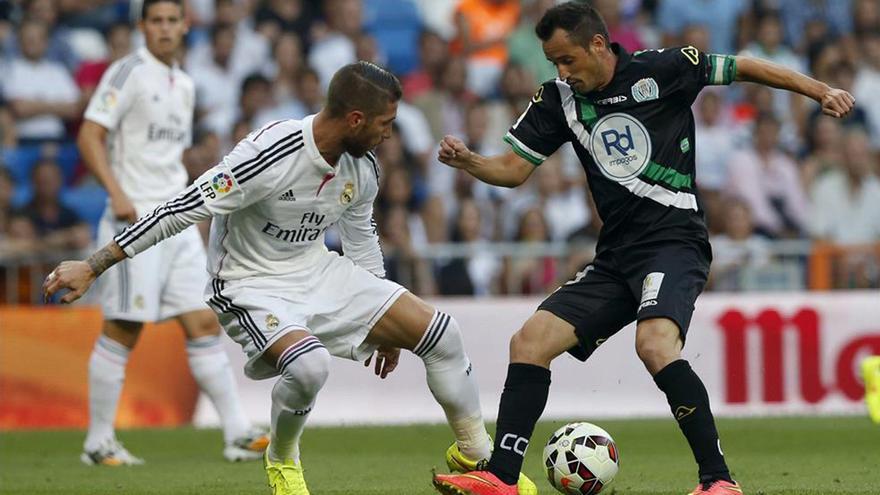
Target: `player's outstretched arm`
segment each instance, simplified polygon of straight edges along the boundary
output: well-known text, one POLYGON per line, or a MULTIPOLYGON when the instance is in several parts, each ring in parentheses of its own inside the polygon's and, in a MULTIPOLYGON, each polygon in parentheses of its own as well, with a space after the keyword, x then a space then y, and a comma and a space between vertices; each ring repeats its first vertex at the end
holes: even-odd
POLYGON ((536 166, 527 161, 511 150, 504 154, 486 157, 472 151, 458 138, 446 135, 440 143, 440 148, 438 157, 439 161, 455 168, 461 169, 483 182, 497 186, 510 187, 515 187, 525 182, 535 169, 536 166))
POLYGON ((115 241, 111 241, 103 248, 93 254, 84 261, 65 261, 59 264, 47 277, 43 284, 44 299, 48 299, 60 290, 67 289, 71 292, 64 295, 61 300, 62 303, 71 303, 80 298, 103 272, 118 262, 126 258, 126 255, 115 241))
POLYGON ((740 81, 753 82, 791 91, 804 95, 820 103, 824 114, 838 118, 846 116, 853 108, 855 99, 849 92, 831 87, 825 83, 800 73, 762 59, 746 56, 736 56, 736 80, 740 81))

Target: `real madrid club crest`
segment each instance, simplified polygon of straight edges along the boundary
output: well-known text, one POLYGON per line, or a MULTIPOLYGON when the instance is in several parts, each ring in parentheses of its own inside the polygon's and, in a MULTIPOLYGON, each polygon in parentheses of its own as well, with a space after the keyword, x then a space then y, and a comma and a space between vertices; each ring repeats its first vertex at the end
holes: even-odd
POLYGON ((266 315, 265 321, 267 329, 272 330, 278 329, 277 328, 279 324, 279 319, 274 315, 270 313, 266 315))
POLYGON ((349 204, 353 200, 355 192, 353 183, 349 182, 345 184, 342 194, 341 193, 340 200, 342 204, 349 204))

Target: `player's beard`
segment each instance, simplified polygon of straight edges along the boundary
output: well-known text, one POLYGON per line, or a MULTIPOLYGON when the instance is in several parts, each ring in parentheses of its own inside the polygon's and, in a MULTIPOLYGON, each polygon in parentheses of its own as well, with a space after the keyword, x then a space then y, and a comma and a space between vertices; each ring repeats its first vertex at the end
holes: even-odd
POLYGON ((350 155, 356 158, 363 158, 369 150, 372 149, 371 143, 367 142, 358 136, 348 136, 343 141, 343 145, 346 152, 350 155))

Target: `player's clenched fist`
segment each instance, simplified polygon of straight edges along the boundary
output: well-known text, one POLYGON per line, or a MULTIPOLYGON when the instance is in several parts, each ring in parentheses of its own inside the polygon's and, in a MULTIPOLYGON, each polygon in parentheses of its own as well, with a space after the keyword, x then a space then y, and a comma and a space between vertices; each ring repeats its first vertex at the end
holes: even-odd
POLYGON ((447 135, 441 140, 438 158, 441 162, 456 168, 465 168, 467 165, 472 153, 461 140, 453 136, 447 135))
POLYGON ((855 98, 847 91, 835 88, 831 88, 822 96, 821 103, 823 113, 832 117, 841 118, 847 115, 853 109, 855 102, 855 98))
POLYGON ((47 299, 63 288, 71 290, 61 298, 61 303, 71 303, 80 298, 88 289, 96 278, 95 274, 89 264, 84 261, 64 261, 49 274, 44 282, 43 287, 44 298, 47 299))

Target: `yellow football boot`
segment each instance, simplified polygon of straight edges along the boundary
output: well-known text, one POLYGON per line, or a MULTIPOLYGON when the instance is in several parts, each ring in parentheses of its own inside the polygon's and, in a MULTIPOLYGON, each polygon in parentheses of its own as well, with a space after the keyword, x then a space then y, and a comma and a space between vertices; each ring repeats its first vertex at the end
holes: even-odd
MULTIPOLYGON (((462 473, 466 473, 474 471, 485 470, 488 460, 473 461, 467 458, 460 451, 456 443, 454 443, 447 449, 446 456, 447 467, 453 472, 462 473)), ((538 493, 536 485, 525 474, 520 473, 517 485, 519 495, 537 495, 538 493)))
POLYGON ((268 483, 271 489, 273 495, 310 495, 305 482, 301 465, 290 459, 280 462, 271 461, 268 457, 268 450, 264 455, 264 466, 267 473, 268 483))
POLYGON ((862 362, 862 368, 865 387, 865 400, 871 419, 876 423, 880 424, 880 356, 873 356, 864 359, 862 362))

